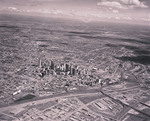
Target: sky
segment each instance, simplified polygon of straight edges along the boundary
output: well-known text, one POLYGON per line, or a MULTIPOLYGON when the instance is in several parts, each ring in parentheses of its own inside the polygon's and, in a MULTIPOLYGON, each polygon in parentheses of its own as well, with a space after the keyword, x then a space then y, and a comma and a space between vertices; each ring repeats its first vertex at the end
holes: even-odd
POLYGON ((38 15, 42 16, 59 17, 64 17, 69 18, 80 19, 86 21, 90 21, 97 20, 95 21, 106 20, 110 21, 131 22, 136 22, 150 24, 150 0, 0 0, 0 13, 6 12, 9 13, 16 13, 25 15, 38 15))

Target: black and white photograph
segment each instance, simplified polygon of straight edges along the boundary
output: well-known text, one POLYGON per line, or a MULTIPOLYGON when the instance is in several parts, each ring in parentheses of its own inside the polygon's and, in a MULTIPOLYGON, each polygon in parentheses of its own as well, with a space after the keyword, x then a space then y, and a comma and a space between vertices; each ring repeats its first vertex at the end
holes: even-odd
POLYGON ((0 0, 0 121, 150 121, 150 0, 0 0))

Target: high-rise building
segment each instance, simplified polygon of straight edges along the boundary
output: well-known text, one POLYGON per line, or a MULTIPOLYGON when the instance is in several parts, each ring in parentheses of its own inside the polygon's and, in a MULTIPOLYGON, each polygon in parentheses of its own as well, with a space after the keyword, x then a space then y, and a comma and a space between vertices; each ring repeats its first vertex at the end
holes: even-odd
POLYGON ((38 64, 39 68, 43 67, 42 66, 42 63, 40 58, 38 64))
POLYGON ((50 68, 53 69, 54 69, 54 62, 52 60, 51 63, 50 68))
POLYGON ((60 69, 62 72, 63 70, 64 72, 65 68, 64 64, 61 64, 60 69))
POLYGON ((69 65, 67 63, 66 65, 65 69, 66 68, 65 72, 68 72, 69 70, 69 65))
POLYGON ((72 75, 75 75, 75 68, 72 68, 72 75))

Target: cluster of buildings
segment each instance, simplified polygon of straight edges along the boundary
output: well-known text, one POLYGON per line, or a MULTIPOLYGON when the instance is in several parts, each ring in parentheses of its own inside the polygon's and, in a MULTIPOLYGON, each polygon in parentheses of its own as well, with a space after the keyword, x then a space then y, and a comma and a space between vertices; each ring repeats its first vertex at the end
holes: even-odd
POLYGON ((135 101, 137 102, 145 98, 146 96, 147 94, 147 96, 150 95, 150 91, 146 90, 140 90, 142 89, 138 87, 134 87, 136 88, 133 88, 129 90, 125 90, 120 92, 118 91, 114 91, 114 94, 111 94, 114 98, 119 100, 124 103, 129 105, 130 104, 135 101))
POLYGON ((18 121, 31 121, 35 120, 38 121, 47 120, 47 117, 43 115, 42 111, 41 111, 36 108, 32 108, 30 109, 26 112, 24 113, 22 117, 19 118, 18 121))
POLYGON ((120 104, 107 97, 105 98, 103 98, 99 100, 94 103, 93 102, 93 106, 95 106, 98 112, 99 112, 99 111, 109 115, 111 116, 115 116, 120 113, 123 109, 123 106, 120 104))
POLYGON ((1 80, 0 89, 0 93, 1 91, 0 96, 0 105, 3 105, 12 103, 15 99, 19 97, 23 89, 23 88, 24 87, 20 86, 23 81, 22 82, 18 80, 20 79, 16 77, 9 77, 11 78, 7 79, 7 81, 3 80, 1 80))
MULTIPOLYGON (((61 79, 58 84, 58 88, 60 83, 65 82, 63 83, 65 84, 60 86, 63 87, 66 85, 70 86, 80 85, 95 86, 100 84, 101 86, 109 84, 112 80, 111 79, 110 80, 111 76, 106 76, 108 75, 113 75, 109 73, 104 74, 103 72, 103 77, 101 73, 98 73, 101 71, 97 68, 94 68, 94 67, 90 69, 89 68, 87 69, 83 67, 77 66, 79 65, 74 65, 70 63, 66 63, 58 62, 53 60, 47 61, 48 60, 43 61, 40 59, 39 58, 38 67, 36 69, 36 75, 41 78, 48 76, 46 75, 51 75, 52 77, 56 77, 55 81, 61 79)), ((54 86, 56 86, 57 84, 54 86)))
POLYGON ((55 61, 43 61, 42 63, 41 58, 38 63, 38 67, 37 67, 35 72, 37 73, 35 74, 42 78, 43 77, 45 77, 47 75, 51 75, 55 77, 57 77, 61 76, 62 81, 63 81, 63 77, 68 78, 67 80, 77 80, 75 81, 79 84, 91 85, 90 86, 94 85, 98 83, 102 83, 101 82, 100 76, 99 78, 98 76, 93 74, 94 71, 95 73, 95 69, 90 70, 88 69, 82 68, 84 67, 79 67, 78 65, 74 65, 69 63, 59 63, 55 61))
MULTIPOLYGON (((103 68, 103 66, 95 68, 89 67, 86 68, 71 64, 72 63, 67 63, 59 62, 54 60, 46 61, 48 60, 43 61, 40 59, 37 66, 36 65, 36 70, 34 67, 34 74, 37 75, 38 79, 43 77, 47 77, 42 79, 47 81, 42 81, 36 82, 36 79, 32 81, 28 81, 28 84, 23 81, 16 81, 13 79, 14 81, 8 81, 12 83, 6 83, 4 80, 5 84, 1 87, 5 87, 6 91, 1 93, 0 100, 1 98, 0 104, 8 104, 12 102, 19 97, 24 93, 35 93, 38 95, 43 96, 52 94, 56 92, 61 92, 65 91, 69 89, 69 87, 77 86, 83 86, 83 85, 91 87, 92 86, 101 86, 115 83, 121 81, 119 80, 124 80, 133 77, 138 80, 142 81, 144 84, 144 82, 147 77, 148 80, 148 74, 145 67, 141 64, 136 63, 128 61, 126 62, 122 62, 120 66, 119 63, 115 62, 113 67, 108 66, 106 67, 106 64, 103 64, 106 68, 103 68), (23 83, 23 85, 20 84, 23 83), (51 76, 52 78, 49 77, 51 76), (25 85, 27 86, 22 86, 25 85)), ((112 62, 110 65, 113 66, 112 62)))
POLYGON ((87 108, 85 107, 86 108, 82 108, 81 110, 74 113, 66 120, 69 121, 75 121, 73 120, 77 121, 75 120, 81 121, 79 120, 86 121, 94 121, 103 120, 98 116, 96 115, 91 111, 87 108))
POLYGON ((23 116, 20 117, 20 120, 23 121, 34 121, 32 120, 40 121, 44 120, 47 121, 51 121, 49 120, 54 121, 65 120, 65 119, 68 115, 72 113, 82 106, 81 102, 76 98, 62 98, 57 100, 57 104, 54 105, 43 110, 40 110, 36 108, 32 108, 28 110, 24 113, 23 112, 23 116))
POLYGON ((85 69, 81 68, 76 65, 74 65, 67 63, 63 63, 57 64, 53 61, 51 59, 50 63, 49 61, 42 62, 40 58, 39 62, 37 72, 38 72, 40 77, 44 77, 44 76, 49 74, 56 75, 67 75, 65 76, 69 75, 72 76, 84 74, 87 74, 88 71, 85 69))
POLYGON ((57 120, 64 120, 67 116, 68 115, 72 113, 78 109, 82 106, 82 103, 76 98, 61 98, 63 99, 59 99, 57 104, 43 111, 43 114, 52 120, 56 121, 57 120))

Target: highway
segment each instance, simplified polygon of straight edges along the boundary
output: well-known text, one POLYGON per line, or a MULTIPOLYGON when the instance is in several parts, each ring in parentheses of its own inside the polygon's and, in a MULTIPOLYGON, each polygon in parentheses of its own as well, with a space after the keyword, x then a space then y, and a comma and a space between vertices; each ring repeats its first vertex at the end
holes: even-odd
MULTIPOLYGON (((67 98, 76 97, 87 96, 98 95, 100 100, 100 98, 102 98, 107 97, 122 105, 123 106, 123 110, 118 114, 115 116, 110 116, 106 114, 102 113, 99 114, 110 118, 111 118, 118 121, 122 121, 123 119, 126 115, 130 109, 132 109, 150 118, 150 115, 139 110, 135 107, 139 104, 138 102, 133 104, 134 105, 128 105, 124 103, 119 100, 115 99, 109 95, 108 96, 107 91, 111 90, 111 88, 108 90, 103 90, 104 86, 103 88, 96 87, 98 88, 91 88, 86 89, 79 87, 78 90, 74 90, 62 93, 56 94, 51 95, 42 97, 36 97, 33 99, 28 100, 24 101, 17 102, 10 105, 5 105, 0 107, 0 113, 3 114, 4 114, 3 112, 7 110, 16 109, 17 107, 21 108, 22 107, 34 105, 41 104, 50 101, 54 101, 58 99, 67 98)), ((74 111, 74 112, 68 114, 62 119, 64 119, 70 116, 74 113, 81 110, 81 109, 86 107, 91 104, 97 101, 98 99, 95 100, 90 102, 91 103, 83 104, 82 102, 82 106, 74 111)), ((139 86, 134 86, 128 89, 119 90, 119 92, 121 91, 125 91, 136 88, 139 86)), ((143 99, 141 102, 144 104, 148 99, 149 101, 148 97, 147 99, 143 99)), ((92 111, 92 113, 98 116, 100 115, 92 111)), ((10 117, 15 118, 17 117, 10 116, 10 117)), ((8 113, 7 116, 9 116, 8 113)), ((116 89, 115 91, 117 91, 116 89)))
POLYGON ((6 105, 2 107, 0 107, 0 112, 4 110, 6 110, 10 108, 12 108, 16 106, 23 107, 25 105, 30 105, 32 103, 36 104, 41 103, 44 101, 45 102, 49 101, 53 101, 57 99, 72 97, 84 96, 88 96, 89 94, 89 96, 94 95, 102 95, 103 98, 103 95, 95 89, 91 89, 89 90, 81 90, 83 91, 79 90, 75 91, 71 93, 71 92, 56 94, 57 95, 52 95, 44 97, 37 97, 37 98, 26 101, 23 101, 19 102, 19 105, 17 101, 17 103, 14 103, 10 105, 6 105))

